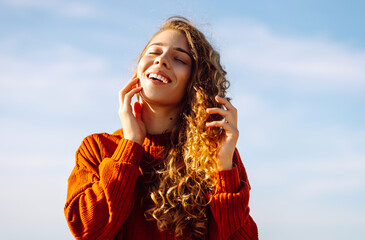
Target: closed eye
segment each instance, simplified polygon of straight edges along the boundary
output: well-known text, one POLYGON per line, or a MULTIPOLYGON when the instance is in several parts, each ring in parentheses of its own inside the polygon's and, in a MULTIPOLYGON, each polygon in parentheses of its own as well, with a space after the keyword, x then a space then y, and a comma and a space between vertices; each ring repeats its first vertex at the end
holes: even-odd
POLYGON ((187 63, 179 58, 176 58, 174 59, 184 64, 185 64, 187 63))

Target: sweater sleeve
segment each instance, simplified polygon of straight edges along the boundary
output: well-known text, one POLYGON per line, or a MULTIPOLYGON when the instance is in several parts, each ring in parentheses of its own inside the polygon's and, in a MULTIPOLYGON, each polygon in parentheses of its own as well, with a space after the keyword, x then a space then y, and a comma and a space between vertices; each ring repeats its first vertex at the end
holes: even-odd
POLYGON ((218 172, 218 187, 217 192, 212 198, 210 204, 211 216, 209 225, 210 239, 224 240, 227 239, 258 240, 258 232, 256 224, 249 214, 249 193, 250 187, 245 169, 239 155, 239 154, 236 148, 233 161, 234 165, 233 169, 218 172))
POLYGON ((102 159, 102 155, 100 151, 103 147, 97 139, 92 135, 84 139, 76 154, 76 164, 68 180, 68 188, 66 204, 64 210, 67 221, 71 231, 76 239, 111 239, 120 229, 128 217, 132 209, 136 197, 135 186, 137 178, 140 176, 139 165, 144 152, 142 146, 134 142, 122 138, 119 143, 113 155, 109 158, 102 159))

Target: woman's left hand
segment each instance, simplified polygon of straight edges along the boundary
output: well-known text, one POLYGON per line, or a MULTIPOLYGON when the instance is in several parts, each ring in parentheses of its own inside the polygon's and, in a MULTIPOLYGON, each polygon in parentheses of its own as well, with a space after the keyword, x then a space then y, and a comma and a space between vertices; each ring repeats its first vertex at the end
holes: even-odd
POLYGON ((227 109, 217 108, 208 108, 207 111, 208 114, 218 114, 224 117, 224 119, 220 121, 214 121, 205 123, 207 127, 221 127, 223 130, 219 140, 220 142, 219 144, 220 146, 218 154, 218 170, 227 170, 232 168, 233 164, 232 162, 235 149, 239 134, 237 126, 237 110, 227 99, 222 97, 216 96, 215 98, 217 102, 223 105, 227 109))

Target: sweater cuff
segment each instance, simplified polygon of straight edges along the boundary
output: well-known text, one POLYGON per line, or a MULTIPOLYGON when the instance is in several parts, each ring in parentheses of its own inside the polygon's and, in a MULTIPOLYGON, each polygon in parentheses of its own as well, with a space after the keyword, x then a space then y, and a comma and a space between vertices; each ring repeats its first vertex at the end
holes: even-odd
POLYGON ((144 148, 139 144, 130 140, 129 140, 122 138, 119 143, 113 155, 112 154, 112 159, 126 163, 130 163, 136 166, 137 167, 139 167, 142 158, 144 153, 144 148))
POLYGON ((240 187, 240 180, 237 166, 235 164, 234 167, 232 169, 221 171, 218 172, 218 193, 235 193, 239 191, 240 187))

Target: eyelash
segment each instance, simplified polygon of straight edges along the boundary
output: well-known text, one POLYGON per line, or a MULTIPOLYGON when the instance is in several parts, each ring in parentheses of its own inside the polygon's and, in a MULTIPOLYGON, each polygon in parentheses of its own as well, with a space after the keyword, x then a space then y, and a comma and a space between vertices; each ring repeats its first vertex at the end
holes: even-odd
POLYGON ((186 64, 185 61, 182 60, 178 58, 176 58, 174 59, 184 64, 186 64))
MULTIPOLYGON (((186 62, 176 57, 174 59, 177 61, 181 62, 181 63, 186 65, 186 62)), ((148 54, 153 55, 157 55, 160 53, 156 52, 150 52, 148 54)))

